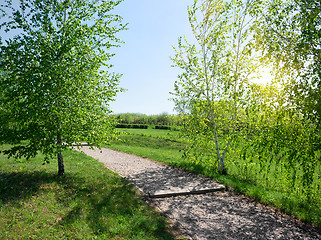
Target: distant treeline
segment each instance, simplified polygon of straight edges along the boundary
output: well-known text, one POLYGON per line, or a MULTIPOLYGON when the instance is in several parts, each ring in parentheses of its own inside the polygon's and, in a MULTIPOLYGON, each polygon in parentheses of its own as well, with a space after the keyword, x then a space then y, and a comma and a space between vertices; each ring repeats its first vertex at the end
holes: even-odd
POLYGON ((170 115, 167 113, 163 113, 156 115, 149 115, 137 113, 123 113, 119 114, 115 114, 115 115, 118 125, 147 125, 152 126, 150 125, 159 126, 180 126, 181 124, 178 116, 174 115, 170 115))

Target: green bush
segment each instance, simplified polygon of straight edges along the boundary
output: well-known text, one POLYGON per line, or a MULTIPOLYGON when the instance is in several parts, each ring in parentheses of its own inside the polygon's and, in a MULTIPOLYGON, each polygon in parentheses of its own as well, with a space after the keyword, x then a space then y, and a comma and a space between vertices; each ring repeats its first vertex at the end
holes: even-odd
POLYGON ((171 130, 171 127, 169 126, 160 125, 156 125, 155 128, 156 129, 167 130, 171 130))
POLYGON ((145 124, 118 124, 117 123, 116 128, 127 128, 142 129, 147 129, 149 125, 145 124))

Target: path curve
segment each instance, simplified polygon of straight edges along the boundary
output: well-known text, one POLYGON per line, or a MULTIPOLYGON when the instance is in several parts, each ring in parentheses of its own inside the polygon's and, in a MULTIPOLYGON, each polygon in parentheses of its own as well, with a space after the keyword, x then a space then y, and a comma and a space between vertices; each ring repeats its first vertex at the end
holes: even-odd
MULTIPOLYGON (((310 240, 321 239, 320 229, 316 229, 295 221, 289 217, 285 216, 246 197, 230 191, 219 192, 196 195, 180 196, 164 198, 155 198, 147 200, 166 216, 175 227, 188 239, 210 240, 213 239, 274 239, 299 239, 310 240)), ((218 183, 210 179, 206 178, 140 157, 105 148, 92 150, 85 145, 81 150, 88 155, 97 159, 101 162, 108 168, 131 181, 139 190, 145 193, 161 190, 203 186, 217 186, 218 183)))

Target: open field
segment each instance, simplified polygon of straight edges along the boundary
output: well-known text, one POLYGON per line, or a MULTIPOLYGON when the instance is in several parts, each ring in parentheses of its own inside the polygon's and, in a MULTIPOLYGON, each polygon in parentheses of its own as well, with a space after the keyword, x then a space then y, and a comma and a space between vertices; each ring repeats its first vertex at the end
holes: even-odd
MULTIPOLYGON (((65 151, 64 156, 66 171, 64 178, 57 176, 57 164, 54 160, 49 164, 42 165, 43 156, 39 155, 35 159, 17 161, 0 156, 0 239, 174 239, 171 235, 167 233, 166 219, 142 201, 134 187, 116 174, 105 168, 102 163, 81 153, 73 151, 65 151)), ((6 147, 1 145, 0 150, 6 147)))
MULTIPOLYGON (((227 163, 230 174, 225 176, 217 174, 209 164, 202 162, 194 163, 187 160, 182 157, 185 144, 184 139, 179 137, 179 132, 175 131, 148 129, 125 129, 120 136, 121 141, 110 144, 107 147, 117 150, 138 155, 169 164, 201 174, 212 178, 231 187, 236 191, 248 195, 257 200, 276 207, 282 211, 288 213, 305 221, 316 225, 321 226, 321 201, 320 196, 316 196, 313 202, 308 201, 304 198, 301 198, 289 193, 286 189, 281 187, 286 187, 284 179, 285 175, 278 175, 272 171, 269 176, 259 175, 255 168, 258 164, 255 161, 249 162, 234 155, 229 156, 232 160, 227 163), (270 186, 266 185, 266 181, 270 186), (277 185, 279 181, 280 186, 277 185)), ((320 176, 320 165, 316 169, 319 173, 316 177, 320 176)), ((315 186, 316 194, 319 186, 315 186)), ((272 165, 272 168, 277 168, 272 165)))
MULTIPOLYGON (((167 231, 166 220, 143 202, 132 185, 107 169, 99 162, 78 152, 68 151, 64 153, 66 172, 64 177, 57 177, 57 165, 55 159, 49 164, 42 165, 44 157, 40 155, 28 161, 8 159, 0 155, 0 239, 60 239, 64 238, 75 239, 174 239, 167 231)), ((296 198, 284 191, 277 191, 273 188, 268 188, 236 174, 224 176, 218 174, 210 167, 203 163, 196 164, 188 161, 182 157, 186 143, 179 137, 179 132, 175 131, 149 129, 145 130, 135 129, 125 129, 121 136, 122 142, 116 142, 109 145, 107 147, 153 159, 211 177, 231 187, 238 192, 246 194, 259 201, 275 206, 283 211, 291 214, 315 225, 321 226, 321 212, 320 202, 308 202, 303 199, 296 198)), ((234 167, 230 166, 228 170, 232 171, 234 167)), ((1 146, 0 150, 5 148, 7 146, 1 146)), ((247 174, 251 174, 250 167, 247 174)))
POLYGON ((120 137, 121 142, 116 142, 109 145, 107 147, 117 150, 138 155, 144 157, 174 165, 177 160, 181 158, 183 149, 185 145, 182 139, 179 138, 179 132, 175 131, 162 130, 150 129, 121 129, 122 133, 120 137))

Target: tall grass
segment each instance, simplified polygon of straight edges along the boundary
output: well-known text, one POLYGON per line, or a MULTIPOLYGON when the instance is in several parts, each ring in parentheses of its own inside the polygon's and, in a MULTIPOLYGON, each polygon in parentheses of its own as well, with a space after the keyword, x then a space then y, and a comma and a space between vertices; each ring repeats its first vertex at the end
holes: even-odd
MULTIPOLYGON (((134 187, 126 181, 104 167, 102 163, 81 153, 67 150, 64 155, 66 175, 62 177, 57 176, 56 161, 42 166, 43 156, 39 155, 35 159, 17 161, 0 155, 0 239, 174 239, 168 232, 166 219, 142 201, 134 187)), ((7 146, 1 146, 2 150, 7 146)))

